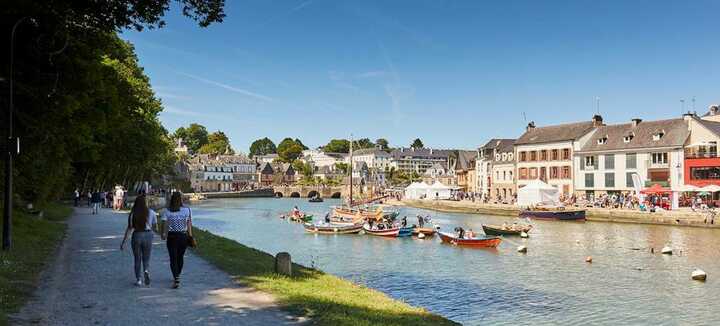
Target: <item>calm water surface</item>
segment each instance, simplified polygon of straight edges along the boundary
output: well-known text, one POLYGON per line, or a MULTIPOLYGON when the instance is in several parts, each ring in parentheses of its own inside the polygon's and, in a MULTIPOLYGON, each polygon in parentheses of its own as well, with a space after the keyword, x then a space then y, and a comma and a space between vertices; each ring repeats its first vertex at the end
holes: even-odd
MULTIPOLYGON (((495 324, 570 325, 584 324, 603 325, 719 325, 720 279, 720 230, 624 224, 533 221, 535 226, 528 239, 508 238, 496 249, 469 249, 440 244, 438 238, 422 240, 411 238, 389 239, 360 235, 317 235, 305 233, 300 224, 287 222, 277 217, 297 204, 301 210, 322 215, 338 201, 328 200, 324 203, 308 203, 306 199, 259 199, 208 200, 194 207, 194 221, 197 226, 273 254, 282 251, 290 252, 296 262, 309 266, 313 265, 325 271, 368 286, 466 325, 495 324), (690 280, 690 274, 696 266, 708 272, 708 281, 703 283, 690 280), (649 253, 651 248, 658 252, 668 242, 677 250, 673 256, 649 253), (519 254, 515 250, 521 243, 529 248, 528 254, 519 254), (585 264, 585 256, 593 256, 593 264, 585 264)), ((428 214, 446 230, 461 225, 481 232, 483 223, 514 222, 512 217, 466 214, 444 213, 412 208, 400 208, 400 213, 413 222, 415 214, 428 214)))

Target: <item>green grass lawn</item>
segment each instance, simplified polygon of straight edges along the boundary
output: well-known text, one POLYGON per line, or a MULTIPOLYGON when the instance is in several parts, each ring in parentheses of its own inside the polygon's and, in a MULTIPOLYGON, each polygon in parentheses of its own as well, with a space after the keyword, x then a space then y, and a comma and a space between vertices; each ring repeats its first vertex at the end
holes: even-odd
POLYGON ((10 251, 0 251, 0 325, 8 325, 7 315, 18 311, 35 289, 40 273, 50 261, 50 256, 61 242, 66 230, 66 224, 60 222, 68 218, 72 212, 72 207, 57 204, 48 204, 41 208, 44 212, 44 219, 39 219, 17 209, 13 216, 13 223, 12 234, 13 246, 10 251))
POLYGON ((378 291, 357 285, 349 281, 298 265, 293 266, 293 277, 285 277, 274 273, 274 257, 261 251, 243 245, 235 241, 195 228, 194 235, 200 245, 195 252, 231 275, 238 281, 274 295, 280 303, 293 313, 310 317, 313 323, 319 325, 458 325, 449 320, 393 299, 378 291))

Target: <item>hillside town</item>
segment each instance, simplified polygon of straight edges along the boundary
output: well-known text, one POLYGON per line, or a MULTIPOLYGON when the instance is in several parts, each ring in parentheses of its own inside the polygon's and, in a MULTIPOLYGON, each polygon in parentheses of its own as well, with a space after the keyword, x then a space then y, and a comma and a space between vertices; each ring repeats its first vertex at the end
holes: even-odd
MULTIPOLYGON (((602 199, 625 197, 637 194, 652 186, 659 199, 658 206, 668 209, 692 205, 700 193, 705 203, 714 206, 720 187, 720 159, 717 154, 717 144, 720 139, 720 108, 713 104, 704 115, 690 112, 678 117, 661 120, 632 119, 626 123, 606 124, 601 115, 594 115, 586 121, 543 126, 530 122, 516 139, 493 138, 475 150, 439 149, 420 147, 383 148, 379 146, 359 149, 349 153, 324 151, 323 147, 303 150, 293 163, 281 161, 276 153, 260 155, 228 154, 216 155, 204 154, 188 155, 178 170, 187 181, 191 192, 224 192, 297 185, 332 186, 349 185, 349 164, 352 164, 352 184, 361 186, 369 193, 401 192, 413 182, 421 187, 440 186, 449 191, 428 196, 428 192, 418 194, 416 199, 469 199, 487 203, 515 204, 518 190, 537 179, 558 189, 563 200, 570 203, 584 202, 592 203, 602 199)), ((175 152, 188 154, 188 148, 179 139, 175 152)))

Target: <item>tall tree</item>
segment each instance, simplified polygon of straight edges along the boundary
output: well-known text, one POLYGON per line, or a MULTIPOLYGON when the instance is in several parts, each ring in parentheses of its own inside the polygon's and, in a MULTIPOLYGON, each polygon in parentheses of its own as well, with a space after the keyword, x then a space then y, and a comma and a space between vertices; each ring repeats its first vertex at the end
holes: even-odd
POLYGON ((416 138, 412 143, 410 147, 415 148, 424 148, 424 145, 422 141, 418 138, 416 138))
POLYGON ((229 139, 225 133, 221 131, 218 131, 213 133, 208 136, 208 143, 204 145, 200 148, 198 152, 202 154, 211 154, 215 155, 226 154, 230 155, 235 154, 231 147, 229 139))
POLYGON ((268 138, 264 136, 264 138, 256 140, 251 144, 249 151, 249 156, 252 157, 258 155, 264 155, 277 153, 277 148, 273 141, 268 138))
POLYGON ((340 153, 348 153, 349 151, 350 143, 348 140, 344 139, 332 139, 329 143, 324 146, 323 147, 323 151, 327 152, 340 153))
POLYGON ((310 149, 302 143, 298 138, 295 138, 294 141, 304 149, 302 150, 305 150, 310 149))
POLYGON ((281 162, 292 163, 302 152, 304 150, 304 146, 298 143, 291 138, 284 138, 280 143, 277 148, 277 153, 281 162))
POLYGON ((375 145, 369 138, 360 138, 362 139, 355 140, 353 144, 353 148, 356 149, 372 148, 376 146, 375 145))
POLYGON ((386 150, 389 149, 389 143, 386 139, 382 138, 380 138, 375 141, 375 144, 380 147, 380 149, 386 150))

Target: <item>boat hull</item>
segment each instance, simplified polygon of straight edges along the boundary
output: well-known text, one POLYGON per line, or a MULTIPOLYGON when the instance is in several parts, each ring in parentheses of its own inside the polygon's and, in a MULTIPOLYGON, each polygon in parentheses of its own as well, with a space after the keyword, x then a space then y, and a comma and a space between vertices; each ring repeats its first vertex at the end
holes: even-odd
POLYGON ((585 210, 555 210, 551 211, 535 210, 522 210, 519 214, 520 217, 527 218, 539 219, 554 220, 569 220, 584 221, 586 218, 586 214, 585 210))
POLYGON ((401 227, 399 230, 398 237, 408 237, 412 236, 414 228, 412 227, 401 227))
POLYGON ((423 228, 417 227, 413 229, 412 234, 414 235, 423 234, 426 236, 434 236, 436 232, 436 229, 434 228, 423 228))
POLYGON ((531 228, 527 227, 516 230, 508 230, 501 227, 495 226, 483 225, 483 230, 486 235, 501 236, 520 236, 522 232, 529 232, 531 228))
POLYGON ((353 234, 358 233, 362 230, 363 226, 358 224, 350 225, 335 225, 331 224, 325 225, 319 225, 308 223, 304 224, 305 231, 312 233, 325 234, 353 234))
POLYGON ((369 226, 364 226, 363 229, 366 234, 374 236, 389 237, 398 237, 398 236, 400 232, 400 228, 395 228, 380 230, 373 230, 368 227, 369 226))
POLYGON ((494 248, 498 246, 501 242, 501 238, 497 237, 471 238, 473 239, 459 239, 453 235, 441 232, 437 232, 441 238, 442 242, 454 245, 461 246, 483 248, 494 248))

